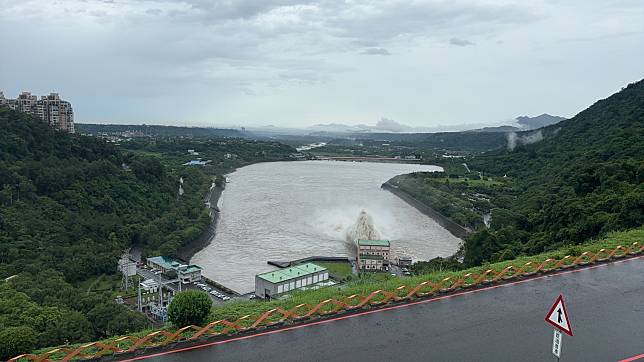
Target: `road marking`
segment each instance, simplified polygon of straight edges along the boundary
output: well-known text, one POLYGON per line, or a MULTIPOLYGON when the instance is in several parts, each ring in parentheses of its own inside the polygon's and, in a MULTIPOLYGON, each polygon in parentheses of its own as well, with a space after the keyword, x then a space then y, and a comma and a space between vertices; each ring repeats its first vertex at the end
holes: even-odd
POLYGON ((644 353, 621 360, 618 362, 629 362, 636 361, 642 359, 644 359, 644 353))
MULTIPOLYGON (((231 342, 239 341, 272 334, 313 326, 370 314, 403 308, 445 299, 489 290, 507 286, 511 286, 548 278, 597 268, 644 258, 644 255, 626 259, 618 260, 612 262, 589 266, 579 269, 567 270, 555 273, 512 282, 459 292, 453 294, 436 297, 424 300, 366 311, 304 324, 279 329, 213 342, 161 352, 153 354, 126 359, 119 361, 126 362, 137 361, 161 356, 176 353, 184 352, 201 348, 214 346, 231 342)), ((641 354, 618 362, 630 362, 644 357, 644 354, 641 354)))

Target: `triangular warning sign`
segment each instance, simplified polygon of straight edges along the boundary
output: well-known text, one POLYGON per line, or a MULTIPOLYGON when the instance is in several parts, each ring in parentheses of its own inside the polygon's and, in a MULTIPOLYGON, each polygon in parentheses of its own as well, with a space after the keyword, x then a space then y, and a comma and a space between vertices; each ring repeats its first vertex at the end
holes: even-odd
POLYGON ((572 327, 567 313, 562 294, 557 299, 546 316, 545 321, 551 324, 563 332, 573 337, 572 327))

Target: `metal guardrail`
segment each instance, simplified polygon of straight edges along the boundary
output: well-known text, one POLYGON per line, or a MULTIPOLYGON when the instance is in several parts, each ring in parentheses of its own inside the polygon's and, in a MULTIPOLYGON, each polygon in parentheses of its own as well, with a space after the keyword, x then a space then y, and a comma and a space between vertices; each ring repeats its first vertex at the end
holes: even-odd
POLYGON ((546 272, 636 255, 644 252, 644 243, 636 242, 628 247, 618 246, 613 250, 602 249, 595 253, 585 252, 578 256, 566 256, 560 260, 548 259, 540 263, 529 262, 521 267, 511 265, 499 271, 489 269, 481 274, 468 273, 458 278, 447 277, 439 282, 426 281, 413 286, 401 285, 392 291, 376 290, 365 296, 356 294, 339 299, 327 299, 315 305, 301 304, 287 310, 280 308, 272 309, 258 316, 245 315, 234 321, 219 320, 202 327, 192 325, 181 328, 173 332, 162 330, 152 332, 142 337, 126 336, 109 341, 88 343, 74 348, 60 347, 41 354, 25 354, 11 358, 8 362, 30 361, 39 362, 65 361, 96 358, 106 355, 133 352, 139 349, 159 347, 183 341, 196 341, 202 338, 226 335, 237 332, 251 331, 255 328, 273 326, 287 322, 299 322, 318 316, 325 316, 370 307, 382 306, 391 302, 403 302, 470 287, 533 275, 542 272, 546 272))

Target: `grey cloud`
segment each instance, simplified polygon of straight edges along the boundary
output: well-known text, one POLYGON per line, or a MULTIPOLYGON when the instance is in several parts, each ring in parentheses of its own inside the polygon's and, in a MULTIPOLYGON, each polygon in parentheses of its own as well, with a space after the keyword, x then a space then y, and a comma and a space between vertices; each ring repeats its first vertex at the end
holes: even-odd
POLYGON ((474 43, 470 41, 465 39, 455 38, 451 38, 449 42, 451 45, 460 46, 469 46, 474 45, 474 43))
MULTIPOLYGON (((135 104, 134 98, 147 97, 151 104, 161 95, 177 95, 194 102, 205 94, 222 101, 220 108, 206 103, 200 104, 218 116, 253 117, 263 111, 278 113, 287 111, 271 109, 273 104, 287 104, 295 108, 288 116, 365 117, 355 121, 362 122, 379 114, 390 114, 415 123, 444 118, 453 123, 464 116, 480 117, 475 102, 463 107, 461 96, 453 100, 465 84, 485 84, 481 103, 489 86, 502 89, 519 75, 535 82, 534 93, 506 93, 507 104, 497 107, 495 117, 505 117, 505 112, 539 112, 536 102, 520 102, 525 98, 535 98, 542 76, 537 70, 559 75, 561 94, 559 107, 561 115, 579 108, 582 91, 563 92, 572 81, 560 74, 575 74, 567 65, 590 51, 585 41, 570 41, 583 37, 606 37, 598 46, 605 53, 624 51, 620 61, 630 66, 608 67, 618 60, 596 59, 594 65, 626 72, 640 69, 641 49, 631 45, 641 43, 641 23, 632 10, 642 9, 641 1, 632 1, 624 8, 624 0, 606 5, 599 1, 572 0, 573 5, 547 0, 507 0, 492 2, 481 0, 443 1, 400 0, 394 1, 264 0, 105 0, 3 0, 0 10, 0 42, 4 57, 0 75, 4 87, 15 89, 51 88, 64 83, 63 93, 82 98, 91 88, 99 95, 111 92, 115 101, 135 104), (380 96, 395 89, 387 104, 377 104, 377 111, 371 102, 346 102, 353 85, 370 85, 379 75, 396 84, 388 89, 378 90, 380 96), (449 53, 434 44, 470 45, 479 39, 505 40, 505 46, 496 46, 493 53, 481 46, 481 58, 469 59, 466 54, 449 53), (566 58, 566 62, 540 65, 541 54, 531 54, 530 44, 554 47, 552 53, 566 58), (390 53, 410 55, 401 70, 391 56, 385 64, 366 62, 363 55, 385 55, 390 53), (231 89, 241 94, 255 94, 257 102, 239 107, 231 89), (316 109, 297 112, 298 104, 305 104, 312 99, 321 101, 316 109), (512 58, 501 70, 492 55, 512 58), (44 32, 64 41, 65 47, 41 37, 44 32), (51 54, 48 66, 43 68, 38 54, 51 54), (462 69, 472 69, 472 82, 464 80, 462 69), (605 34, 633 34, 626 37, 609 37, 605 34), (431 100, 425 108, 410 106, 431 100), (611 17, 605 17, 606 9, 612 10, 611 17), (15 69, 31 69, 24 73, 15 69)), ((615 85, 608 72, 593 75, 592 81, 604 77, 602 89, 615 85)), ((114 112, 152 112, 132 106, 114 107, 114 112)), ((375 87, 366 86, 364 92, 354 98, 368 97, 375 87)), ((160 115, 174 108, 159 106, 160 115)), ((79 100, 79 118, 84 115, 79 100)), ((595 93, 582 102, 597 98, 595 93)), ((188 107, 196 113, 200 107, 188 107)))
POLYGON ((391 54, 387 49, 383 48, 369 48, 365 50, 360 54, 371 55, 391 55, 391 54))
POLYGON ((247 20, 272 11, 276 9, 292 6, 298 6, 317 3, 315 1, 297 0, 276 0, 268 1, 246 0, 229 1, 195 0, 187 0, 186 3, 189 4, 191 9, 198 11, 193 15, 205 22, 210 23, 214 20, 216 21, 227 20, 247 20))
MULTIPOLYGON (((467 4, 402 2, 396 3, 340 2, 328 0, 251 0, 229 1, 197 0, 150 0, 145 2, 122 0, 117 5, 102 1, 90 0, 81 6, 70 0, 59 0, 72 9, 87 9, 98 21, 99 27, 93 29, 104 37, 107 45, 92 52, 104 55, 97 59, 86 56, 88 62, 100 63, 102 58, 122 63, 124 80, 130 72, 138 77, 170 78, 172 82, 197 82, 210 85, 232 84, 236 88, 274 87, 280 84, 314 84, 326 81, 350 68, 336 64, 329 60, 335 55, 354 53, 357 45, 365 55, 389 55, 387 45, 395 45, 406 37, 426 36, 438 38, 458 27, 465 32, 465 24, 477 24, 478 30, 495 28, 499 23, 529 21, 531 12, 519 6, 482 5, 472 0, 467 4), (114 30, 104 31, 107 24, 112 22, 114 30)), ((45 11, 41 22, 55 24, 61 17, 55 15, 56 6, 51 4, 52 14, 45 11)), ((15 3, 17 8, 28 7, 33 0, 8 0, 15 3)), ((78 44, 82 52, 91 52, 95 44, 78 44)), ((3 14, 0 8, 0 22, 3 14)))
POLYGON ((156 8, 150 8, 145 11, 146 14, 151 15, 159 15, 163 13, 164 12, 160 9, 156 8))
POLYGON ((89 12, 89 14, 95 17, 103 17, 107 16, 108 13, 106 11, 100 10, 97 10, 89 12))
POLYGON ((360 39, 362 40, 355 40, 350 43, 359 47, 377 47, 378 45, 378 43, 374 41, 368 40, 364 40, 360 39))

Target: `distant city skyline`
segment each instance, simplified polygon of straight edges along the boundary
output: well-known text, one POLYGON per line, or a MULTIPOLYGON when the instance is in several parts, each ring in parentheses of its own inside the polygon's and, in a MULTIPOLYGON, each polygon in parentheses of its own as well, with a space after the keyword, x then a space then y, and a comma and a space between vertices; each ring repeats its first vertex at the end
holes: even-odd
POLYGON ((151 124, 224 127, 273 125, 292 128, 331 123, 373 125, 384 119, 413 127, 455 127, 459 125, 499 124, 521 115, 535 116, 545 113, 568 118, 644 76, 644 2, 637 0, 587 1, 514 0, 412 1, 309 1, 305 0, 229 1, 191 0, 60 0, 52 3, 33 0, 5 0, 0 10, 0 49, 4 52, 0 72, 0 88, 8 98, 29 90, 34 94, 58 93, 74 104, 74 116, 77 123, 151 124))

